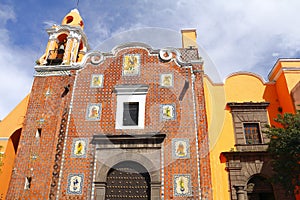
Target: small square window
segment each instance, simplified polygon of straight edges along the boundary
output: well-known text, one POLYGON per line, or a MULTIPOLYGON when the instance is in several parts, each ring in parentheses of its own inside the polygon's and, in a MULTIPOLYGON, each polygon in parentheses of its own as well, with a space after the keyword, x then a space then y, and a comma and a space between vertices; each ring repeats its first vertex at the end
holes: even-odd
POLYGON ((145 115, 146 107, 145 109, 146 101, 146 96, 149 87, 146 85, 118 85, 116 86, 115 87, 115 91, 117 95, 116 121, 116 129, 144 129, 145 121, 145 115))
POLYGON ((244 132, 246 143, 247 144, 261 144, 262 142, 261 136, 260 132, 259 123, 244 123, 244 132))
POLYGON ((139 102, 124 102, 123 105, 123 126, 138 126, 139 110, 139 102))

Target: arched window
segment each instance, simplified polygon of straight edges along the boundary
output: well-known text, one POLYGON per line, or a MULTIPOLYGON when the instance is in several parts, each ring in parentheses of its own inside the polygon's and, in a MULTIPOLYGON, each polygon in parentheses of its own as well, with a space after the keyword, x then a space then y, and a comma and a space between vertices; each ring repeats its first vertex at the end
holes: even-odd
POLYGON ((67 39, 68 35, 64 33, 62 34, 60 34, 57 38, 58 42, 55 47, 55 49, 50 49, 48 54, 47 61, 47 65, 60 65, 63 61, 63 59, 66 47, 67 39))

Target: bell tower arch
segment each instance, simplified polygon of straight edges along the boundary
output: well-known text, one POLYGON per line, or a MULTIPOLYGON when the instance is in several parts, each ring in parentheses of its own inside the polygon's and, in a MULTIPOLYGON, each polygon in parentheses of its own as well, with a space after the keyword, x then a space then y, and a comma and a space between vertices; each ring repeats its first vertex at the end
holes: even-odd
POLYGON ((39 58, 36 64, 39 65, 45 65, 49 66, 56 65, 67 65, 65 66, 71 65, 75 63, 81 62, 83 57, 89 49, 89 47, 85 33, 83 32, 84 24, 82 19, 77 9, 73 9, 64 17, 60 25, 54 25, 47 30, 49 37, 47 46, 44 55, 39 58))

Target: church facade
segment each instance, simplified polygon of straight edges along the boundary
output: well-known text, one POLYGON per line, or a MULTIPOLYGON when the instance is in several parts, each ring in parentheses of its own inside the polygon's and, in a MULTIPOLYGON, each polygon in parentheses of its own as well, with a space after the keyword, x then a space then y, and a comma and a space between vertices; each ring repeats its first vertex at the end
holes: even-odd
POLYGON ((192 199, 211 198, 211 184, 207 129, 204 96, 202 62, 199 57, 196 46, 185 48, 170 48, 155 50, 146 44, 132 43, 117 46, 111 52, 105 53, 90 50, 83 30, 84 24, 77 10, 72 10, 63 20, 62 24, 48 29, 49 39, 45 54, 39 59, 29 100, 14 167, 7 195, 7 199, 73 199, 168 199, 177 198, 192 199))

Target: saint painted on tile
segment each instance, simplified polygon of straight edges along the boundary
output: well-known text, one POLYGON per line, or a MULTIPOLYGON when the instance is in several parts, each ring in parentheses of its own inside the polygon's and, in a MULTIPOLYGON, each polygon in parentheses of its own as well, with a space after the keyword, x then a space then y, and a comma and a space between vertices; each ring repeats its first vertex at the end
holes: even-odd
POLYGON ((166 87, 172 87, 173 85, 173 74, 161 74, 161 86, 166 87))
POLYGON ((67 193, 70 194, 80 194, 82 193, 83 179, 83 174, 70 174, 68 178, 68 188, 67 193))
POLYGON ((190 196, 192 194, 191 189, 190 175, 175 175, 174 178, 174 185, 175 183, 174 191, 174 195, 177 196, 190 196))
POLYGON ((75 138, 73 139, 72 150, 72 157, 86 157, 87 144, 88 142, 86 138, 75 138))
POLYGON ((165 120, 171 120, 175 119, 175 106, 171 104, 163 104, 162 106, 161 104, 161 109, 162 119, 165 120))
POLYGON ((94 88, 101 88, 103 85, 103 75, 101 74, 93 74, 92 76, 91 87, 94 88))
POLYGON ((87 120, 96 120, 100 119, 101 108, 101 104, 91 104, 88 106, 87 113, 87 120))
POLYGON ((172 138, 173 154, 172 152, 173 158, 178 159, 190 158, 189 145, 189 139, 181 138, 174 138, 173 140, 172 138))
POLYGON ((123 75, 126 76, 138 75, 139 74, 140 62, 140 55, 138 54, 126 54, 128 55, 124 55, 123 64, 123 75))

